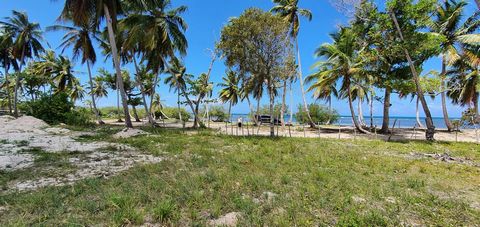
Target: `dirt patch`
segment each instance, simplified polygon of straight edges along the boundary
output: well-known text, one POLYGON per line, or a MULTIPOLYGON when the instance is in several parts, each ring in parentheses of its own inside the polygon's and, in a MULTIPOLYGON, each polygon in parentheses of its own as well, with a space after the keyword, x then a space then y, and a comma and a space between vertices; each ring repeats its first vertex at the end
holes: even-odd
POLYGON ((419 159, 424 158, 433 159, 439 161, 448 163, 461 164, 477 167, 480 167, 480 163, 474 161, 468 158, 460 157, 454 157, 447 153, 440 154, 438 153, 410 153, 409 157, 412 158, 419 159))
MULTIPOLYGON (((8 116, 0 116, 0 135, 2 135, 0 143, 0 171, 14 171, 26 168, 29 168, 37 172, 45 171, 51 173, 44 177, 40 174, 34 179, 8 182, 7 188, 0 192, 32 190, 42 187, 51 186, 59 186, 72 184, 76 181, 88 178, 100 177, 107 178, 120 172, 139 164, 156 163, 162 161, 162 158, 140 153, 131 147, 121 144, 102 142, 80 142, 75 140, 76 136, 80 135, 83 133, 73 132, 67 129, 51 127, 41 120, 27 116, 16 119, 8 116), (59 154, 67 158, 66 163, 70 166, 71 170, 66 172, 58 171, 47 166, 39 166, 35 163, 42 153, 43 155, 54 154, 59 154), (57 172, 61 174, 52 174, 57 172)), ((142 134, 142 130, 126 130, 124 133, 132 136, 142 134)))

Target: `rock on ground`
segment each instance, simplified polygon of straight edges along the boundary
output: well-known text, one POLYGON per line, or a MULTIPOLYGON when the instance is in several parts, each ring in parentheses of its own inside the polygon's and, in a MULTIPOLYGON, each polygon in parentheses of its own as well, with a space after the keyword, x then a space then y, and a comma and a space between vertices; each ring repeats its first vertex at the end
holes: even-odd
POLYGON ((142 130, 129 128, 126 128, 121 131, 115 134, 113 137, 118 139, 121 138, 128 138, 136 136, 150 134, 142 130))
POLYGON ((223 226, 232 227, 237 226, 237 224, 241 216, 241 213, 237 212, 230 212, 232 213, 228 213, 223 216, 219 217, 218 219, 210 220, 208 223, 209 226, 223 226))

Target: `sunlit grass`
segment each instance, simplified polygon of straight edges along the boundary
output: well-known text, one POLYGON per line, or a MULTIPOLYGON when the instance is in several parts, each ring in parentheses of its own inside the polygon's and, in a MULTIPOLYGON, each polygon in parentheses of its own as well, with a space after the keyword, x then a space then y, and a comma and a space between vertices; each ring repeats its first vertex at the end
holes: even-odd
MULTIPOLYGON (((480 164, 480 153, 478 145, 458 143, 426 143, 420 142, 390 143, 366 140, 338 140, 291 138, 243 137, 218 136, 208 130, 197 133, 189 133, 182 130, 168 130, 156 129, 150 131, 153 135, 116 141, 131 145, 144 152, 166 157, 165 161, 152 165, 138 166, 108 180, 92 179, 82 181, 72 186, 46 188, 35 192, 9 194, 0 196, 0 205, 9 208, 1 214, 0 225, 26 225, 37 224, 50 226, 61 225, 139 225, 147 222, 178 226, 205 225, 209 219, 216 218, 230 212, 242 212, 241 226, 289 226, 336 225, 379 226, 416 225, 474 225, 480 222, 479 198, 480 168, 464 164, 446 163, 436 160, 410 157, 410 153, 448 153, 452 156, 466 158, 480 164), (266 198, 265 193, 273 193, 274 198, 266 198)), ((108 130, 104 129, 103 134, 83 139, 113 141, 108 130)))

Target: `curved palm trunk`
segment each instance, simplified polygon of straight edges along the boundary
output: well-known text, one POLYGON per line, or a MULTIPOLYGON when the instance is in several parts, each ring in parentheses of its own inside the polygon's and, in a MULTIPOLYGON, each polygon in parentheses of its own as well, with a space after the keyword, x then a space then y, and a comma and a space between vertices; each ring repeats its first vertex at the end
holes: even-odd
POLYGON ((304 83, 303 79, 302 70, 301 60, 299 48, 298 39, 296 36, 295 39, 297 54, 298 68, 299 66, 298 74, 300 82, 300 85, 302 93, 302 97, 304 106, 304 110, 306 113, 311 127, 315 127, 315 124, 312 119, 309 111, 308 106, 306 99, 306 95, 304 87, 304 83))
POLYGON ((141 122, 141 121, 137 112, 135 105, 132 105, 132 111, 134 115, 135 121, 137 122, 141 122))
POLYGON ((420 128, 424 128, 424 125, 421 123, 420 118, 419 107, 420 101, 418 97, 417 96, 416 103, 416 120, 419 127, 420 128))
POLYGON ((195 120, 196 119, 198 118, 195 111, 195 107, 194 107, 192 102, 190 98, 189 98, 187 93, 186 92, 185 87, 182 86, 181 90, 183 94, 187 101, 187 103, 190 107, 194 115, 195 120))
POLYGON ((383 114, 382 127, 380 130, 380 133, 388 133, 389 131, 389 118, 390 102, 390 98, 392 90, 392 88, 387 86, 385 89, 384 102, 383 114))
MULTIPOLYGON (((426 136, 426 140, 430 141, 434 141, 435 128, 431 114, 427 103, 424 96, 423 90, 421 86, 418 74, 411 58, 408 50, 404 48, 403 49, 406 57, 410 67, 416 87, 417 91, 417 94, 419 98, 425 113, 426 119, 426 124, 427 128, 425 136, 426 136)), ((392 13, 392 17, 394 21, 394 23, 402 41, 404 41, 404 38, 396 17, 394 13, 392 13)))
POLYGON ((257 124, 258 124, 257 119, 254 117, 255 113, 253 106, 252 107, 250 99, 247 93, 246 97, 247 101, 250 111, 250 115, 251 115, 250 117, 252 118, 254 123, 257 124))
MULTIPOLYGON (((98 124, 102 125, 105 124, 102 120, 96 105, 95 95, 91 90, 92 107, 95 114, 96 119, 98 124)), ((90 61, 87 60, 87 68, 89 77, 89 81, 91 89, 93 89, 94 86, 92 77, 91 70, 90 61)))
POLYGON ((116 70, 116 74, 118 85, 117 90, 118 88, 122 99, 122 105, 124 110, 125 118, 125 124, 127 128, 133 128, 133 124, 132 124, 129 112, 128 104, 128 100, 124 87, 122 75, 120 67, 120 62, 113 30, 112 19, 110 15, 108 7, 104 3, 104 6, 103 4, 105 16, 106 16, 108 33, 110 45, 111 46, 112 56, 114 64, 116 70))
POLYGON ((116 90, 117 94, 117 118, 118 116, 117 122, 123 122, 121 118, 120 109, 120 96, 118 86, 118 81, 116 82, 117 88, 116 90))
POLYGON ((366 125, 364 119, 362 106, 362 102, 363 102, 360 97, 358 100, 357 106, 358 104, 358 117, 359 123, 362 127, 366 125))
POLYGON ((352 117, 352 118, 355 128, 361 132, 367 134, 369 134, 369 132, 363 129, 359 123, 355 115, 355 114, 352 97, 350 86, 349 84, 347 88, 348 98, 349 106, 352 117))
MULTIPOLYGON (((138 78, 139 72, 139 68, 135 58, 135 56, 133 56, 133 60, 135 68, 137 73, 136 77, 136 81, 141 93, 143 104, 149 123, 153 126, 157 125, 156 124, 155 120, 154 120, 150 110, 147 104, 145 91, 143 86, 140 80, 140 78, 138 78)), ((151 100, 153 100, 153 96, 152 95, 151 100)))
POLYGON ((182 128, 184 126, 182 118, 181 110, 180 101, 180 92, 178 89, 177 94, 177 100, 178 112, 179 120, 182 124, 182 128))
POLYGON ((154 112, 152 108, 153 108, 153 101, 154 101, 153 97, 155 97, 156 93, 156 88, 158 85, 159 79, 159 75, 157 74, 155 78, 155 80, 152 88, 152 92, 150 96, 151 97, 150 101, 149 110, 151 114, 154 112))
MULTIPOLYGON (((197 99, 195 111, 195 116, 193 128, 197 128, 199 123, 200 123, 200 120, 198 116, 199 114, 199 108, 201 100, 206 96, 203 94, 199 94, 198 98, 197 99)), ((207 75, 206 80, 208 83, 212 69, 217 56, 216 57, 215 53, 212 53, 212 58, 206 75, 207 75)))
POLYGON ((441 94, 442 108, 443 116, 447 129, 449 132, 453 131, 454 128, 449 118, 449 117, 446 104, 446 86, 445 82, 446 70, 446 61, 444 56, 442 59, 442 72, 440 76, 441 76, 441 94))

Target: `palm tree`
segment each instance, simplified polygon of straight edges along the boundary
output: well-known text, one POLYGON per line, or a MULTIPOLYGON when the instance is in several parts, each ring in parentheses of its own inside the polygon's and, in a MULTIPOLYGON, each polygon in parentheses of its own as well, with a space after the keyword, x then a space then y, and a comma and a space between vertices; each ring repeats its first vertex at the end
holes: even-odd
POLYGON ((43 40, 43 34, 40 25, 37 23, 30 22, 28 17, 26 13, 13 10, 11 17, 7 17, 4 21, 0 21, 0 25, 3 26, 4 32, 12 38, 13 44, 11 52, 13 57, 18 61, 19 61, 17 69, 17 75, 15 83, 14 100, 14 116, 17 117, 19 116, 17 107, 18 101, 18 87, 20 83, 21 77, 20 73, 24 64, 26 59, 34 57, 39 55, 44 49, 41 43, 43 40))
POLYGON ((230 120, 231 113, 231 109, 232 105, 236 105, 238 102, 240 98, 240 90, 238 85, 239 81, 239 79, 236 74, 232 71, 228 71, 225 77, 222 78, 223 82, 218 85, 219 86, 223 88, 219 91, 219 97, 221 101, 225 103, 229 101, 228 117, 230 120))
MULTIPOLYGON (((137 53, 141 58, 142 62, 146 61, 147 68, 157 75, 165 70, 167 63, 166 58, 175 59, 175 52, 185 56, 188 45, 187 40, 184 33, 188 27, 181 15, 188 8, 184 6, 168 10, 171 4, 170 0, 162 1, 143 1, 131 2, 127 5, 133 12, 120 22, 121 26, 125 31, 126 35, 122 48, 126 51, 131 51, 134 59, 137 53)), ((152 96, 155 96, 155 89, 159 81, 157 76, 154 83, 152 96)))
POLYGON ((73 66, 70 60, 64 56, 59 56, 57 57, 53 51, 49 51, 45 54, 40 56, 40 60, 32 63, 32 69, 35 75, 43 75, 48 76, 53 83, 55 93, 65 92, 65 91, 74 89, 78 81, 74 75, 73 66))
POLYGON ((448 93, 449 96, 454 104, 459 104, 462 106, 473 106, 474 112, 479 116, 479 103, 480 81, 480 47, 465 46, 464 49, 464 53, 453 65, 452 69, 447 72, 448 75, 453 76, 448 85, 452 88, 448 93))
POLYGON ((343 91, 343 97, 347 96, 354 126, 361 132, 368 133, 359 123, 354 110, 353 101, 352 86, 356 76, 358 76, 361 69, 362 64, 359 60, 358 53, 354 32, 349 28, 341 28, 339 32, 331 35, 333 42, 332 44, 323 44, 317 49, 316 53, 317 57, 325 57, 327 61, 316 63, 320 70, 314 77, 317 79, 317 86, 328 88, 337 82, 337 80, 342 79, 341 84, 341 91, 343 91))
MULTIPOLYGON (((99 40, 96 33, 94 24, 91 23, 80 26, 82 27, 74 27, 70 26, 58 25, 47 27, 47 31, 54 31, 63 30, 67 32, 62 39, 61 48, 62 46, 62 54, 66 48, 71 47, 73 48, 73 56, 72 56, 74 60, 81 56, 81 63, 84 64, 86 63, 88 72, 90 87, 92 88, 94 87, 92 75, 91 70, 91 65, 95 64, 96 60, 96 54, 95 49, 93 45, 93 40, 99 40)), ((95 99, 94 92, 90 92, 93 108, 98 124, 104 124, 100 116, 99 112, 97 108, 95 99)))
POLYGON ((99 0, 95 1, 81 0, 66 0, 65 3, 64 8, 60 16, 60 19, 72 21, 74 25, 81 27, 83 25, 88 24, 92 21, 97 27, 104 18, 105 18, 107 26, 108 38, 111 49, 113 62, 116 72, 116 78, 120 95, 121 95, 123 108, 125 116, 125 121, 126 127, 131 128, 133 127, 129 113, 128 106, 128 99, 123 84, 123 80, 120 65, 120 56, 117 49, 117 44, 115 38, 115 31, 117 23, 117 15, 122 14, 123 13, 121 1, 119 0, 99 0))
POLYGON ((299 46, 298 39, 298 35, 300 28, 300 16, 305 16, 310 22, 312 19, 312 14, 310 10, 304 9, 298 7, 299 0, 272 0, 276 5, 270 11, 277 14, 282 18, 290 24, 290 36, 294 41, 297 54, 298 69, 298 73, 302 95, 304 107, 305 112, 306 112, 311 125, 314 126, 315 124, 312 120, 308 108, 304 86, 302 71, 302 67, 299 46))
POLYGON ((477 12, 466 20, 463 24, 461 22, 464 10, 467 4, 466 2, 454 0, 445 0, 437 9, 435 15, 435 20, 431 27, 433 32, 443 37, 443 40, 441 45, 442 53, 442 70, 440 76, 442 80, 442 90, 441 94, 443 115, 448 131, 452 131, 454 127, 449 119, 446 103, 446 96, 447 90, 445 81, 447 73, 447 65, 454 62, 459 59, 460 55, 457 49, 458 44, 474 44, 480 42, 480 34, 473 34, 480 26, 480 20, 477 19, 480 14, 480 12, 477 12))
POLYGON ((11 53, 13 45, 13 41, 12 36, 7 33, 2 29, 0 32, 0 64, 4 69, 4 74, 5 78, 4 87, 6 88, 7 104, 9 112, 9 114, 12 114, 12 105, 11 94, 9 88, 10 88, 9 71, 10 67, 16 65, 16 62, 12 58, 11 53))
POLYGON ((195 109, 187 91, 187 81, 191 80, 192 75, 186 73, 186 67, 181 63, 179 59, 174 58, 170 61, 170 65, 168 69, 169 76, 165 79, 164 83, 169 85, 171 89, 177 89, 178 99, 177 103, 179 110, 180 115, 180 92, 184 96, 193 113, 195 118, 199 118, 196 114, 195 109))

